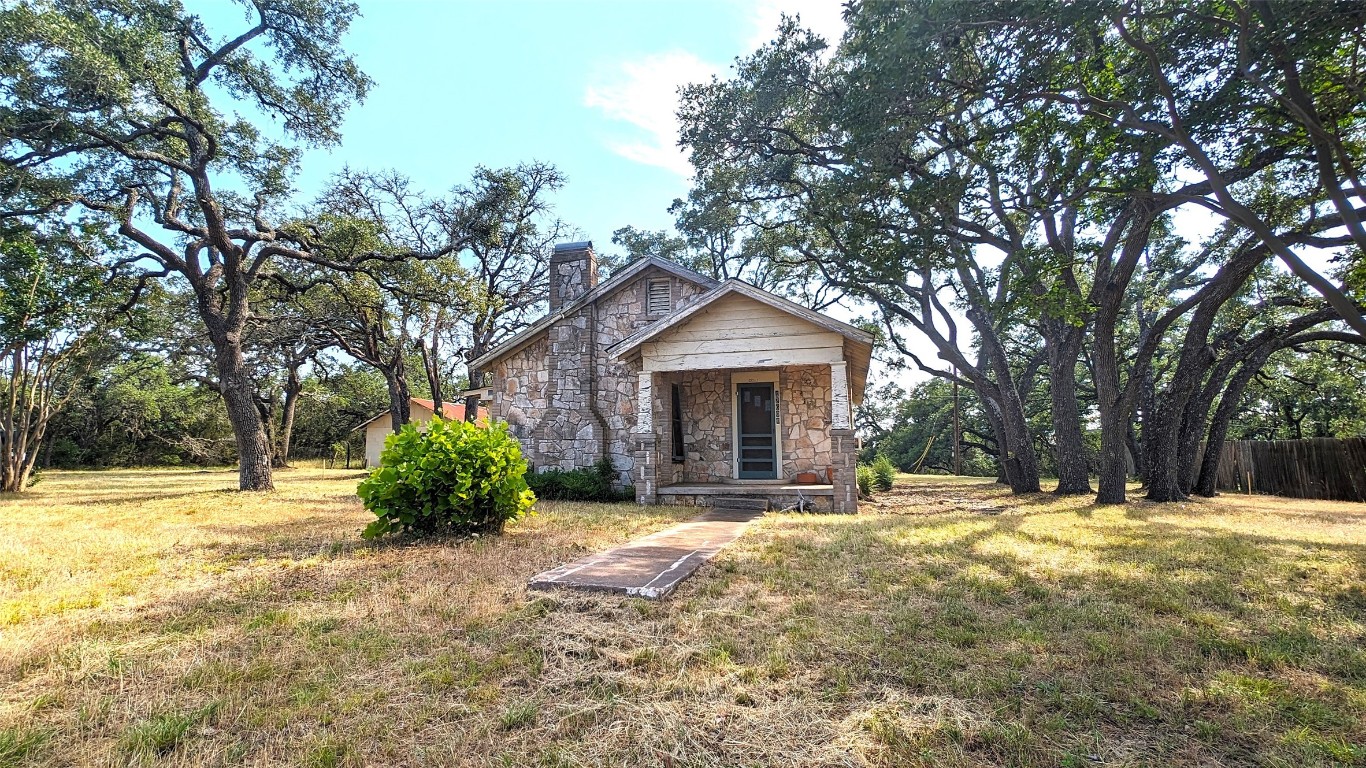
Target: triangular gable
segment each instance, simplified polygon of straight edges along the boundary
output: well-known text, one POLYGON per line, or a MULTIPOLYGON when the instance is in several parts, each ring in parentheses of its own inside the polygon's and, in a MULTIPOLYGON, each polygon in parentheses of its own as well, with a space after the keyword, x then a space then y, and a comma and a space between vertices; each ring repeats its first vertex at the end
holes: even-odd
POLYGON ((705 286, 711 286, 717 284, 714 279, 662 258, 651 256, 635 261, 557 311, 544 317, 487 353, 471 362, 471 366, 477 369, 485 369, 492 363, 523 348, 534 341, 557 321, 572 314, 591 302, 609 295, 650 269, 655 268, 681 278, 705 286))
MULTIPOLYGON (((746 340, 771 340, 775 346, 802 347, 804 338, 815 339, 827 350, 831 344, 843 347, 842 357, 849 365, 852 386, 851 395, 855 402, 861 402, 871 358, 873 336, 867 332, 737 279, 730 279, 691 304, 645 327, 608 349, 608 353, 617 359, 627 359, 641 352, 645 344, 655 349, 666 344, 686 352, 726 352, 726 346, 735 343, 735 338, 678 343, 679 337, 718 322, 727 323, 746 332, 726 335, 746 340), (735 301, 750 301, 765 312, 736 313, 735 301), (776 317, 786 318, 781 324, 770 322, 776 317)), ((710 339, 707 333, 698 333, 698 339, 710 339)))
POLYGON ((727 296, 738 294, 804 321, 812 325, 838 334, 856 342, 871 345, 874 337, 864 331, 737 279, 730 279, 687 306, 643 328, 609 348, 608 352, 619 360, 635 352, 643 344, 663 336, 673 330, 687 324, 690 319, 702 313, 727 296))

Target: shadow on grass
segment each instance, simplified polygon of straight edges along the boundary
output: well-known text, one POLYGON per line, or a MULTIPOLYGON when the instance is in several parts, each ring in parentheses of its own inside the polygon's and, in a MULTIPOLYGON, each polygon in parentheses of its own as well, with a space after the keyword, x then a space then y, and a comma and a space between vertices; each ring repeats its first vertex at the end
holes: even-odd
POLYGON ((304 559, 222 572, 209 584, 191 581, 132 611, 103 615, 64 641, 31 654, 11 690, 66 697, 25 717, 55 733, 48 756, 60 763, 67 744, 111 744, 149 718, 213 710, 212 718, 171 749, 182 762, 231 753, 256 763, 291 759, 324 742, 362 763, 402 762, 420 751, 431 761, 457 763, 473 754, 510 764, 653 764, 683 754, 687 765, 788 764, 833 765, 1354 764, 1365 758, 1366 675, 1361 604, 1349 587, 1362 580, 1366 545, 1315 541, 1289 511, 1276 533, 1214 526, 1221 510, 1198 505, 1179 525, 1153 504, 1106 507, 1044 495, 1024 499, 956 484, 905 487, 919 509, 880 508, 870 516, 770 516, 662 604, 618 598, 526 594, 526 578, 603 543, 603 532, 661 524, 693 512, 551 502, 501 537, 466 543, 362 544, 351 534, 326 534, 325 501, 292 523, 204 524, 223 543, 215 556, 304 559))
MULTIPOLYGON (((937 494, 965 495, 962 485, 939 488, 907 484, 905 497, 956 511, 930 516, 882 507, 877 517, 770 520, 771 539, 740 555, 729 589, 743 591, 749 583, 782 593, 819 627, 807 660, 840 671, 830 684, 900 687, 909 696, 955 697, 985 718, 973 736, 928 733, 888 740, 896 759, 918 764, 951 763, 965 750, 980 759, 1013 764, 1068 764, 1067 755, 1096 754, 1105 760, 1234 764, 1251 761, 1303 765, 1357 764, 1366 758, 1366 629, 1357 585, 1366 577, 1366 545, 1313 539, 1314 516, 1282 512, 1265 532, 1254 520, 1239 518, 1226 527, 1205 523, 1229 512, 1212 504, 1103 506, 1048 496, 1005 497, 989 488, 968 498, 992 503, 995 514, 981 514, 960 499, 934 499, 937 494), (1190 521, 1164 519, 1178 512, 1190 521)), ((1365 509, 1355 515, 1344 509, 1335 522, 1363 524, 1365 509)))

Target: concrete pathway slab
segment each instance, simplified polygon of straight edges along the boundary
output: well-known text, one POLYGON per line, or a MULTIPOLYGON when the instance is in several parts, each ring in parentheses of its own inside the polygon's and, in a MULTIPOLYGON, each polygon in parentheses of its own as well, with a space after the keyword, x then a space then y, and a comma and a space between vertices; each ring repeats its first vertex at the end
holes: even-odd
POLYGON ((623 594, 651 599, 663 598, 674 591, 678 585, 723 548, 744 533, 752 521, 764 513, 758 510, 714 509, 695 519, 640 538, 618 547, 604 551, 538 574, 529 582, 532 589, 566 588, 623 594))

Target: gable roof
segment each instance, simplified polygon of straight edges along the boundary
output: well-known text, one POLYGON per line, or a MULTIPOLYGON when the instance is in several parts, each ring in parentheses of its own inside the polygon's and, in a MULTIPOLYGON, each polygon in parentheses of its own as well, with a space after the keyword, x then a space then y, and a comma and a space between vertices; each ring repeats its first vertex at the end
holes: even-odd
POLYGON ((853 383, 852 397, 856 403, 861 402, 868 374, 874 338, 870 333, 740 280, 732 278, 725 281, 687 306, 647 326, 608 348, 608 354, 617 359, 622 359, 637 352, 643 344, 685 324, 688 320, 726 296, 741 295, 844 337, 844 355, 849 360, 853 383))
MULTIPOLYGON (((464 420, 466 411, 463 403, 442 402, 442 417, 451 420, 464 420)), ((435 411, 435 404, 433 400, 413 397, 409 397, 410 409, 413 404, 419 405, 430 411, 435 411)), ((387 409, 355 427, 352 431, 363 429, 376 421, 390 414, 387 409)), ((488 414, 487 408, 479 407, 478 417, 487 422, 488 414)))
POLYGON ((487 353, 469 363, 472 368, 483 369, 493 362, 517 351, 528 345, 557 321, 577 311, 586 305, 617 290, 635 277, 653 267, 685 279, 707 286, 716 285, 718 281, 675 263, 655 256, 650 256, 632 262, 609 278, 562 307, 556 312, 547 315, 487 353))
POLYGON ((855 342, 871 345, 874 337, 867 332, 737 279, 733 278, 727 280, 689 305, 647 326, 608 348, 608 353, 619 359, 635 351, 641 345, 680 325, 686 320, 727 295, 740 294, 843 336, 855 342))

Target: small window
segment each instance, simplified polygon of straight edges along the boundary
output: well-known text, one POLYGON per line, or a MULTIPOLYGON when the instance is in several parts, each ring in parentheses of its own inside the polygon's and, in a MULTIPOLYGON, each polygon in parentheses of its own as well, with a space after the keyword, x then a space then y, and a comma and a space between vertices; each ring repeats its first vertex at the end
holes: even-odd
POLYGON ((671 427, 672 461, 676 463, 683 463, 685 459, 683 432, 681 398, 680 388, 678 384, 671 384, 671 427))
POLYGON ((653 279, 648 281, 647 288, 647 314, 666 314, 672 309, 671 284, 670 279, 653 279))

